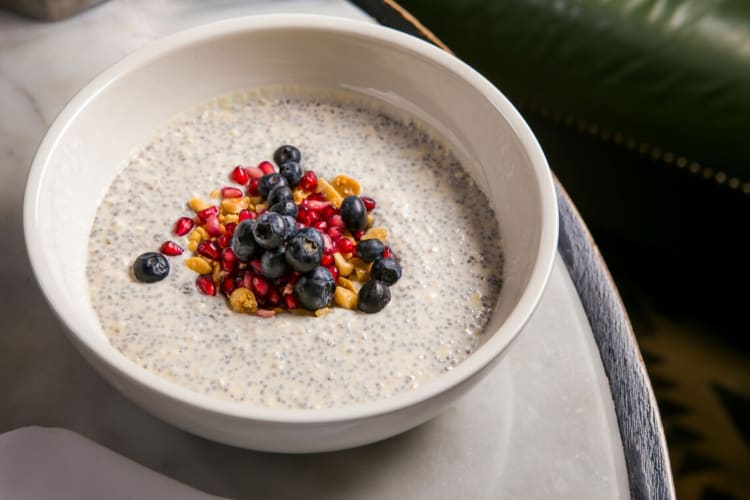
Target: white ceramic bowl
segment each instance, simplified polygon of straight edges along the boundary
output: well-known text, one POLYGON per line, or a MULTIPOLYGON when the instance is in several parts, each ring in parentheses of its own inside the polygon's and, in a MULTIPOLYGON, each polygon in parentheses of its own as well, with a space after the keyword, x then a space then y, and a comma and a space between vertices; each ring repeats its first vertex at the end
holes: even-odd
POLYGON ((185 430, 227 444, 268 451, 306 452, 342 449, 383 439, 424 423, 479 381, 496 363, 529 318, 540 299, 552 267, 557 238, 557 207, 553 183, 543 153, 525 122, 505 97, 474 70, 442 50, 409 36, 375 25, 319 16, 279 15, 235 19, 195 28, 148 45, 101 74, 65 107, 43 140, 32 165, 25 194, 24 225, 27 246, 34 271, 46 297, 67 328, 72 342, 105 379, 144 409, 185 430), (387 399, 349 407, 317 410, 284 410, 263 408, 215 399, 178 386, 135 365, 112 346, 102 332, 89 299, 85 271, 88 237, 98 204, 129 152, 174 114, 208 98, 237 89, 283 83, 358 91, 406 110, 431 125, 450 140, 469 171, 496 206, 505 260, 504 287, 488 327, 492 338, 455 369, 410 392, 387 399))

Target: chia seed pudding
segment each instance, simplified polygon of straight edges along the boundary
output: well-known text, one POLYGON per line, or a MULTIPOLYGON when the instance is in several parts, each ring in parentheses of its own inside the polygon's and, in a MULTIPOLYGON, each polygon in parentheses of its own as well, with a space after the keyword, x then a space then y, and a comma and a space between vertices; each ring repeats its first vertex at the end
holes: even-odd
POLYGON ((413 389, 459 364, 483 342, 483 330, 500 292, 502 265, 498 227, 490 203, 443 141, 423 124, 412 119, 394 118, 377 102, 347 94, 285 88, 267 88, 219 97, 180 114, 156 132, 151 141, 134 153, 110 187, 99 207, 90 237, 87 270, 92 303, 109 342, 139 366, 190 389, 216 397, 268 407, 308 409, 343 406, 385 398, 413 389), (183 264, 189 253, 169 258, 172 271, 165 280, 151 284, 138 283, 130 273, 134 257, 175 237, 170 232, 178 217, 194 215, 185 203, 194 196, 208 200, 210 191, 231 184, 226 176, 235 164, 254 165, 268 158, 280 144, 295 144, 303 153, 302 165, 329 179, 343 173, 360 181, 364 194, 377 199, 373 225, 389 228, 388 242, 405 270, 402 279, 391 288, 392 302, 376 315, 336 307, 320 318, 281 313, 269 319, 232 312, 225 300, 201 294, 195 287, 196 274, 183 264))

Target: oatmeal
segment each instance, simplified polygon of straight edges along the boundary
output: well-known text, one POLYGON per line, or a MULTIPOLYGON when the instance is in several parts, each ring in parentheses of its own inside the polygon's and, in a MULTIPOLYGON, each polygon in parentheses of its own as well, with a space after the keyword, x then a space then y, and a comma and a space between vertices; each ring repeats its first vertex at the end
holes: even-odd
POLYGON ((372 101, 346 95, 319 94, 295 89, 267 89, 221 97, 182 113, 158 131, 150 142, 135 153, 110 187, 97 213, 90 237, 87 271, 92 301, 103 329, 112 344, 135 363, 173 382, 212 396, 270 407, 305 408, 337 407, 384 398, 415 388, 458 364, 483 342, 485 325, 500 291, 502 264, 497 224, 488 201, 446 145, 420 123, 393 119, 372 101), (376 315, 338 307, 318 318, 284 313, 268 319, 234 312, 229 302, 203 294, 196 287, 196 273, 185 264, 192 252, 167 257, 171 270, 164 280, 147 284, 137 282, 130 271, 135 257, 147 250, 158 250, 167 238, 186 245, 188 241, 171 233, 176 221, 195 215, 185 200, 207 199, 216 187, 232 185, 227 175, 235 164, 258 165, 282 144, 295 144, 303 153, 302 166, 329 180, 344 174, 362 183, 363 194, 378 201, 372 213, 373 226, 389 228, 388 244, 404 269, 403 277, 391 288, 392 302, 376 315))

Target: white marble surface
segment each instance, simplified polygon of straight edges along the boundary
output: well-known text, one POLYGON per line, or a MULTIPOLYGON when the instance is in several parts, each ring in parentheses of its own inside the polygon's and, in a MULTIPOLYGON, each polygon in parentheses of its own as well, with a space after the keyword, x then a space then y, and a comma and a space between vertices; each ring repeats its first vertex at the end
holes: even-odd
POLYGON ((0 277, 0 433, 29 425, 63 427, 77 432, 149 468, 211 494, 234 498, 465 498, 469 499, 538 498, 614 499, 628 497, 627 474, 611 396, 593 337, 564 265, 558 257, 548 290, 533 319, 497 368, 471 394, 451 407, 444 415, 404 435, 363 448, 319 455, 293 456, 251 452, 220 445, 186 434, 148 415, 104 383, 71 347, 33 279, 25 252, 21 226, 21 210, 24 181, 37 144, 61 107, 94 75, 148 41, 183 28, 228 17, 274 11, 313 12, 364 18, 362 13, 340 0, 319 0, 287 2, 168 0, 113 0, 74 18, 55 24, 37 23, 0 11, 0 228, 0 277))

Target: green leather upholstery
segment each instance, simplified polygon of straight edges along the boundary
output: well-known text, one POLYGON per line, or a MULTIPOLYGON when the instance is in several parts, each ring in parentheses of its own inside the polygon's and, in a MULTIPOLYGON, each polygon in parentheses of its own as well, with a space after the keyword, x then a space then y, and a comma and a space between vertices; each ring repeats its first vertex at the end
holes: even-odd
POLYGON ((683 158, 745 182, 750 181, 750 0, 406 0, 399 2, 442 39, 451 49, 497 84, 513 101, 525 103, 553 117, 609 139, 626 145, 628 138, 657 158, 670 153, 665 159, 671 163, 683 158))

